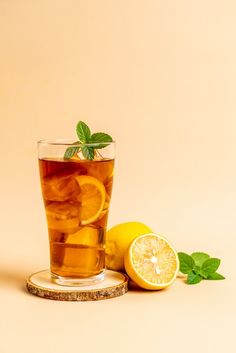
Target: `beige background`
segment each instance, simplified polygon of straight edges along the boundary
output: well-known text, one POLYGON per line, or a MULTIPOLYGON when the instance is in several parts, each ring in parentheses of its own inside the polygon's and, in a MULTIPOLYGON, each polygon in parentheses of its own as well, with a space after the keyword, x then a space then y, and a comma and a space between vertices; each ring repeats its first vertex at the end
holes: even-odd
POLYGON ((0 287, 0 353, 25 352, 68 352, 73 349, 83 352, 191 352, 218 352, 235 350, 235 239, 236 165, 235 161, 236 97, 236 4, 234 0, 165 1, 155 0, 54 0, 27 1, 0 0, 0 108, 1 134, 0 143, 1 181, 0 185, 1 205, 0 287), (128 220, 138 220, 165 234, 179 250, 190 252, 202 250, 222 259, 221 271, 228 279, 223 282, 204 282, 197 286, 188 286, 179 280, 167 291, 159 292, 130 291, 127 295, 113 300, 94 303, 66 303, 43 300, 29 295, 24 291, 24 282, 27 275, 48 266, 48 244, 43 206, 40 193, 36 154, 36 141, 41 138, 74 137, 74 126, 79 119, 85 120, 95 130, 103 130, 112 134, 117 142, 116 175, 110 217, 110 226, 128 220))

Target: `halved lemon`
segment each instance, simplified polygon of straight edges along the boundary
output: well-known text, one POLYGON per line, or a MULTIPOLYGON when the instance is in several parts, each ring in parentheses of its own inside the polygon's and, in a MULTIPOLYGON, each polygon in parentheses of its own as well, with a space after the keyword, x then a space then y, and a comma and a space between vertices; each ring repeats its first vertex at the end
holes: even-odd
POLYGON ((131 279, 141 287, 146 289, 153 290, 162 289, 167 287, 173 283, 178 273, 179 267, 179 263, 178 256, 176 251, 166 238, 160 235, 152 233, 142 235, 134 239, 124 257, 124 262, 126 271, 131 279))
POLYGON ((86 225, 96 221, 99 217, 104 207, 106 195, 106 191, 103 183, 94 177, 85 175, 81 175, 76 177, 75 178, 80 187, 80 192, 77 198, 81 204, 80 213, 80 217, 81 225, 86 225))

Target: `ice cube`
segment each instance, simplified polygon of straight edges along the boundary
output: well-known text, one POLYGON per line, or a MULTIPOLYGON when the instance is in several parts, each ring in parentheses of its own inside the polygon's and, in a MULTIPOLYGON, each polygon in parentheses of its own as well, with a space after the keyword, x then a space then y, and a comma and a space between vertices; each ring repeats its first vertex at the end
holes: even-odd
POLYGON ((104 162, 102 161, 103 162, 94 163, 94 162, 87 166, 88 170, 88 175, 94 176, 94 177, 98 179, 105 184, 106 183, 107 183, 109 179, 112 179, 113 174, 113 170, 114 166, 113 163, 104 162))
POLYGON ((80 190, 79 186, 74 177, 74 173, 72 174, 66 174, 65 172, 61 172, 49 177, 47 177, 42 180, 42 189, 43 195, 45 200, 52 201, 67 201, 67 200, 75 198, 77 194, 78 194, 80 190))
POLYGON ((50 252, 51 260, 52 272, 58 273, 57 272, 58 268, 60 271, 60 267, 63 266, 63 262, 65 253, 64 243, 58 242, 50 242, 50 252))
POLYGON ((90 246, 95 246, 99 245, 99 239, 100 239, 99 235, 101 230, 98 229, 94 227, 86 226, 85 227, 81 227, 76 233, 70 234, 67 236, 66 243, 75 244, 85 245, 90 246))
POLYGON ((67 244, 65 251, 63 262, 63 266, 70 274, 75 274, 81 276, 81 277, 86 276, 86 277, 91 275, 98 274, 104 266, 105 260, 105 253, 103 248, 94 247, 90 247, 83 245, 79 245, 67 244))
POLYGON ((77 202, 54 202, 46 206, 46 213, 47 217, 48 227, 50 229, 56 230, 63 233, 72 233, 76 232, 79 228, 79 214, 80 204, 77 202))
POLYGON ((66 237, 68 235, 64 233, 54 229, 50 229, 50 227, 48 230, 50 242, 64 242, 64 241, 66 237))

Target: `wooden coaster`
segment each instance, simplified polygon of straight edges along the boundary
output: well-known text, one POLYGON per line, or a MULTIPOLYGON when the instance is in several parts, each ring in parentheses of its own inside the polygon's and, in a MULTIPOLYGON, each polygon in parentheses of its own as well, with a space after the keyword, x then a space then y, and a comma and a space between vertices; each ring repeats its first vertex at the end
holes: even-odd
POLYGON ((125 294, 128 290, 128 277, 121 273, 115 271, 107 270, 105 272, 105 279, 98 283, 87 286, 81 286, 77 287, 71 286, 62 286, 52 282, 51 279, 51 275, 49 270, 45 270, 33 274, 27 279, 26 284, 28 291, 32 294, 43 298, 55 300, 66 301, 93 301, 112 298, 125 294))

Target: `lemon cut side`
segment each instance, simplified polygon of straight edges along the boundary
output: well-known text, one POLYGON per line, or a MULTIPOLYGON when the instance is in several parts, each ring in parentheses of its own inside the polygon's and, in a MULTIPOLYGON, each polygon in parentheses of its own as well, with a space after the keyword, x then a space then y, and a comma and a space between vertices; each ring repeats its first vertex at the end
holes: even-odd
POLYGON ((125 255, 124 262, 126 271, 131 279, 144 289, 155 290, 166 288, 174 282, 178 273, 179 267, 179 263, 178 256, 176 251, 166 238, 160 235, 152 233, 142 235, 134 239, 125 255))

